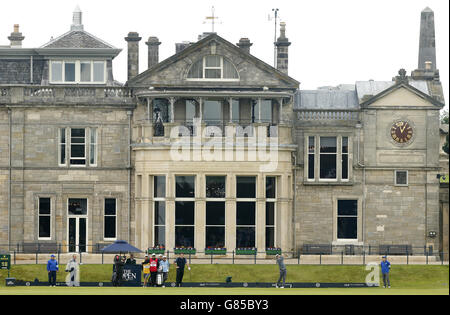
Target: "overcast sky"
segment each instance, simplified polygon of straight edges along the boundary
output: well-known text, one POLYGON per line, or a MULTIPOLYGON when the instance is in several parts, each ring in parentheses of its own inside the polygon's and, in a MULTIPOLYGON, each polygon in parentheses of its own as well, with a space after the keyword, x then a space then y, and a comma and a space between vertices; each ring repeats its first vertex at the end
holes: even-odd
POLYGON ((9 44, 7 37, 12 32, 13 24, 20 24, 20 30, 25 37, 23 46, 28 48, 40 46, 69 30, 74 9, 78 4, 83 12, 83 23, 87 31, 124 51, 114 60, 114 74, 117 81, 125 82, 127 77, 126 43, 124 39, 129 31, 137 31, 143 38, 140 44, 140 72, 147 69, 147 47, 145 43, 149 36, 157 36, 162 43, 160 47, 160 62, 175 53, 175 43, 185 41, 196 41, 199 33, 211 31, 211 24, 204 24, 205 17, 211 15, 211 7, 214 6, 220 24, 216 24, 216 32, 230 42, 237 43, 241 37, 248 37, 253 44, 251 54, 272 65, 273 57, 274 22, 268 20, 273 8, 278 8, 281 21, 286 22, 287 36, 292 43, 289 49, 289 75, 301 83, 301 89, 314 89, 320 86, 335 85, 363 80, 391 80, 401 67, 411 71, 417 68, 420 24, 420 13, 427 6, 434 10, 436 27, 437 62, 448 103, 449 64, 449 0, 316 0, 312 1, 274 0, 126 0, 48 0, 30 1, 21 0, 7 1, 3 0, 0 9, 0 46, 9 44))

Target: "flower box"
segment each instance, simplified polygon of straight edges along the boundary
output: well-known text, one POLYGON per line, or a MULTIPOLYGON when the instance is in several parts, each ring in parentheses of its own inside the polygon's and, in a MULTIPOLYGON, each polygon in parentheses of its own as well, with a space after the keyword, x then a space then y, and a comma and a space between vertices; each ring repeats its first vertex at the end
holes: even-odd
POLYGON ((190 255, 188 254, 195 255, 196 253, 196 249, 194 248, 174 248, 174 253, 178 255, 179 254, 185 254, 190 255))
POLYGON ((235 252, 237 256, 238 255, 256 255, 257 253, 257 249, 255 248, 237 248, 235 252))
POLYGON ((282 251, 280 248, 270 248, 266 249, 266 255, 281 255, 282 251))
POLYGON ((227 249, 225 248, 209 248, 205 249, 205 254, 208 255, 226 255, 227 253, 227 249))
POLYGON ((166 248, 148 248, 147 250, 147 254, 150 255, 154 254, 158 255, 160 254, 164 255, 166 250, 164 249, 166 248))

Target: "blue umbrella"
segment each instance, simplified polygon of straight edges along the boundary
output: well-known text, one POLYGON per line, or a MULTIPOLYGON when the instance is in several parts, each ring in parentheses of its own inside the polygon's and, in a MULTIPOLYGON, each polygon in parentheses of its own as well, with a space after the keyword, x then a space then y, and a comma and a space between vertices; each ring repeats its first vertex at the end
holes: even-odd
POLYGON ((114 243, 102 249, 102 252, 109 253, 123 253, 130 252, 137 253, 141 253, 142 251, 124 241, 115 241, 114 243))

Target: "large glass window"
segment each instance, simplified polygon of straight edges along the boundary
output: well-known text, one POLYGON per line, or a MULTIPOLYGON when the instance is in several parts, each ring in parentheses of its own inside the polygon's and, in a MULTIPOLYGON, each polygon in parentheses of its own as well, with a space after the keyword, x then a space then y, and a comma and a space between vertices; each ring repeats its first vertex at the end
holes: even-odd
POLYGON ((256 177, 240 177, 240 176, 236 178, 237 182, 237 186, 236 184, 237 189, 236 194, 237 198, 256 198, 256 177))
POLYGON ((275 220, 276 198, 276 177, 266 177, 266 248, 271 248, 275 247, 275 220))
POLYGON ((80 65, 80 74, 81 78, 80 78, 82 82, 91 82, 91 62, 81 62, 80 65))
POLYGON ((93 166, 97 165, 97 129, 95 128, 90 128, 90 165, 93 166))
POLYGON ((51 238, 51 199, 49 198, 39 198, 39 207, 38 211, 39 215, 38 222, 38 238, 41 239, 47 239, 51 238))
POLYGON ((51 63, 51 74, 52 80, 50 81, 57 82, 62 82, 63 80, 63 62, 59 61, 55 61, 51 63))
POLYGON ((251 247, 255 247, 255 237, 256 231, 255 227, 256 221, 256 213, 255 202, 237 202, 236 223, 236 248, 251 247))
POLYGON ((357 200, 338 200, 337 219, 337 235, 338 239, 358 239, 358 217, 357 200))
POLYGON ((105 199, 104 210, 104 239, 116 239, 117 237, 117 203, 116 199, 112 198, 107 198, 105 199))
POLYGON ((221 247, 225 247, 225 202, 206 202, 206 247, 214 247, 218 248, 221 247))
POLYGON ((337 137, 320 137, 320 179, 337 179, 337 137))
POLYGON ((176 176, 176 197, 179 198, 194 198, 195 196, 195 176, 176 176))
POLYGON ((226 190, 226 177, 224 176, 206 176, 206 198, 225 198, 226 190))
POLYGON ((232 63, 224 57, 216 55, 209 55, 199 60, 192 65, 188 73, 187 79, 189 79, 221 80, 226 79, 236 80, 239 79, 236 69, 232 63))
POLYGON ((175 206, 176 213, 175 214, 175 247, 194 247, 195 211, 195 202, 185 201, 176 201, 175 206))
POLYGON ((75 62, 65 62, 64 65, 65 75, 64 77, 66 82, 70 83, 75 82, 75 62))
POLYGON ((254 107, 254 113, 255 119, 265 123, 271 123, 272 121, 272 100, 261 100, 261 106, 260 104, 261 112, 260 114, 259 111, 259 107, 257 103, 254 107))
POLYGON ((218 125, 218 126, 222 123, 223 117, 222 103, 221 101, 211 100, 205 100, 203 106, 203 119, 207 125, 218 125))
POLYGON ((166 176, 154 176, 154 238, 154 246, 160 246, 165 247, 165 242, 166 208, 166 176))

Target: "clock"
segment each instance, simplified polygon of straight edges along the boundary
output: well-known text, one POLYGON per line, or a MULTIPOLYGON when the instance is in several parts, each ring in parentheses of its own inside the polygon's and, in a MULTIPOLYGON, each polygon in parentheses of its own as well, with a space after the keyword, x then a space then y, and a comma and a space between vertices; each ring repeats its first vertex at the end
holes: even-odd
POLYGON ((413 136, 413 128, 409 122, 405 121, 396 121, 392 126, 390 132, 392 139, 396 142, 402 144, 410 142, 413 136))

